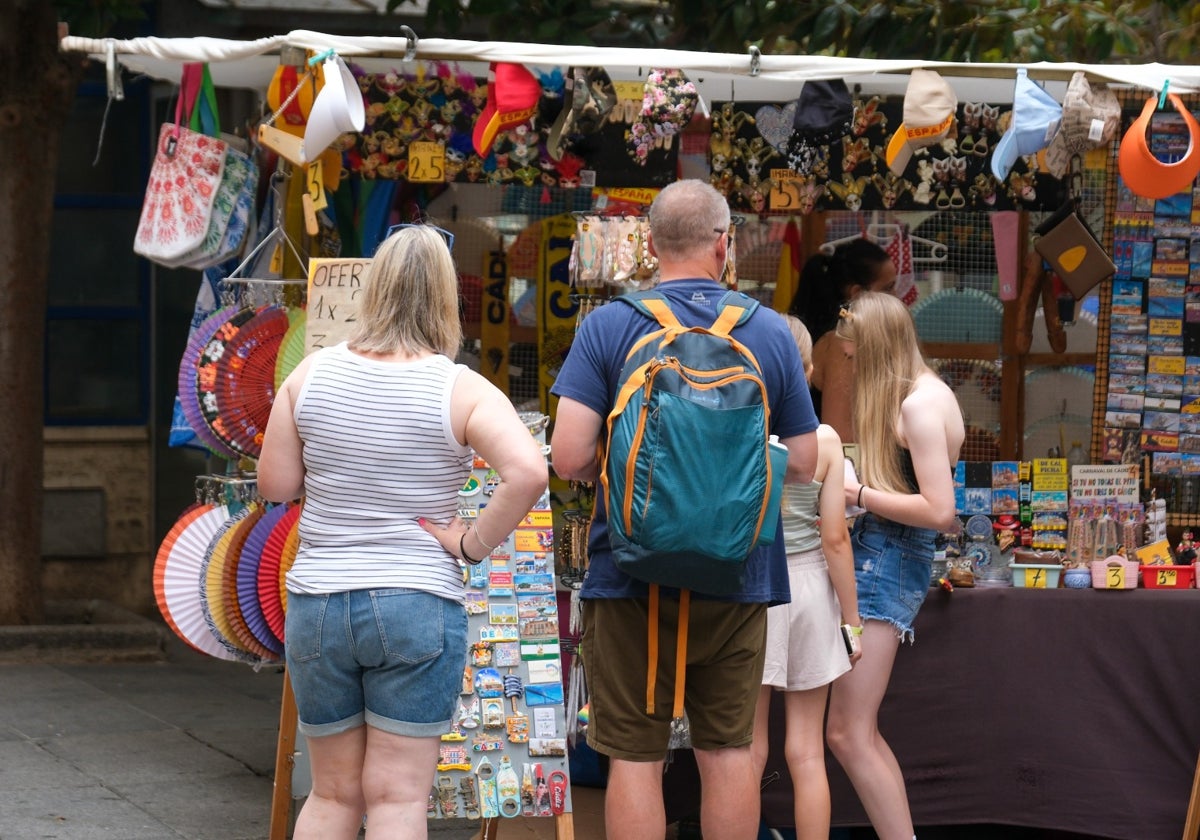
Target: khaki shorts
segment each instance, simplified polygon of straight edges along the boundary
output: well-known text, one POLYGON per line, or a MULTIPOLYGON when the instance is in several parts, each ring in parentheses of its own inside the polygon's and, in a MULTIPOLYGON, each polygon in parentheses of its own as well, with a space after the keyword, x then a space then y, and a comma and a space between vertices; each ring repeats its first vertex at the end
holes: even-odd
MULTIPOLYGON (((583 602, 583 631, 580 648, 586 671, 590 708, 587 741, 591 748, 610 757, 632 761, 656 761, 665 758, 669 741, 674 693, 678 599, 663 596, 660 601, 659 648, 654 714, 646 712, 648 599, 590 599, 583 602)), ((749 745, 752 739, 755 707, 762 679, 767 621, 767 606, 691 599, 685 687, 685 707, 694 749, 711 750, 749 745)))

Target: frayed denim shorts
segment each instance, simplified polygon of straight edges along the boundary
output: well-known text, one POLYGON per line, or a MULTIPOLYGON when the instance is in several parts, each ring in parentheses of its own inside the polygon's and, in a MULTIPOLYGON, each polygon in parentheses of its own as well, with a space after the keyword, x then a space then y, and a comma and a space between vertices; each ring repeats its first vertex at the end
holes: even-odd
POLYGON ((300 731, 307 736, 334 735, 367 724, 390 733, 416 737, 439 736, 448 731, 461 688, 466 660, 467 615, 461 604, 423 592, 407 589, 374 589, 313 596, 288 592, 285 632, 286 663, 296 700, 300 731))
POLYGON ((855 567, 859 612, 863 620, 882 620, 895 627, 902 640, 913 640, 913 621, 929 590, 936 531, 896 523, 865 512, 855 520, 851 535, 855 567))

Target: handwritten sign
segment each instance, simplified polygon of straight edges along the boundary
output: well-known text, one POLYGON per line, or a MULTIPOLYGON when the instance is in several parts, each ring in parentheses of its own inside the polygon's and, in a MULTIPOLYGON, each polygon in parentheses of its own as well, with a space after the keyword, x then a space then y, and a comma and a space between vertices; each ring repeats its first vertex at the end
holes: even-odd
POLYGON ((416 183, 434 183, 446 181, 445 168, 445 148, 441 143, 429 141, 413 141, 408 148, 408 164, 406 174, 407 180, 416 183))
POLYGON ((353 329, 364 284, 372 261, 365 258, 314 258, 309 261, 308 295, 305 353, 334 345, 347 339, 353 329))

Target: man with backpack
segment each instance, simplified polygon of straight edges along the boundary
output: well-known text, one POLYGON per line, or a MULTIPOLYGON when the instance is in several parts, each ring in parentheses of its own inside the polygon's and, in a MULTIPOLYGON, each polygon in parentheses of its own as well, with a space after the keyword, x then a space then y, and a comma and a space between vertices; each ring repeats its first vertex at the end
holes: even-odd
POLYGON ((662 840, 667 830, 661 779, 671 736, 686 708, 690 738, 701 777, 701 826, 706 840, 742 840, 758 833, 759 783, 750 749, 757 691, 761 682, 767 607, 790 600, 783 540, 771 541, 779 515, 767 498, 784 461, 768 459, 768 434, 786 446, 786 481, 810 482, 816 463, 815 415, 797 348, 782 317, 721 285, 730 246, 730 212, 724 196, 702 180, 683 180, 665 187, 649 208, 650 248, 659 261, 660 281, 654 290, 596 309, 582 323, 552 390, 560 398, 551 443, 553 467, 561 478, 601 482, 589 537, 588 569, 581 593, 584 627, 580 650, 587 676, 590 707, 588 745, 610 758, 605 817, 608 836, 630 840, 662 840), (664 547, 660 538, 673 528, 679 551, 664 547))

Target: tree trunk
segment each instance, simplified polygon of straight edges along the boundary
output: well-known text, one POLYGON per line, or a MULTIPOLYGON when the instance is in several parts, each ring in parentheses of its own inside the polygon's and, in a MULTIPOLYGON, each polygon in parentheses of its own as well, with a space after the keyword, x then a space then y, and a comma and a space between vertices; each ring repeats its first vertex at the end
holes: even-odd
POLYGON ((55 181, 61 130, 83 72, 80 57, 59 55, 55 6, 45 0, 0 0, 0 151, 0 395, 4 395, 0 411, 0 625, 37 624, 43 620, 40 559, 43 467, 43 386, 46 291, 55 181))

